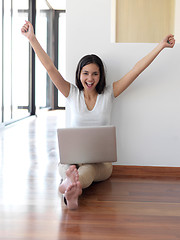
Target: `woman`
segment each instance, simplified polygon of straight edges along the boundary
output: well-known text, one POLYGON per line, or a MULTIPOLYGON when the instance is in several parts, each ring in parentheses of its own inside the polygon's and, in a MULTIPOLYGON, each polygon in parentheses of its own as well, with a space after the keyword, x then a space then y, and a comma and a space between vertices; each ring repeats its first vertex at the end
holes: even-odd
MULTIPOLYGON (((93 126, 110 125, 111 111, 114 98, 118 97, 151 63, 164 48, 173 48, 175 44, 175 40, 173 35, 168 35, 146 56, 138 62, 136 64, 126 75, 119 80, 115 82, 110 86, 106 86, 104 68, 102 61, 97 55, 88 55, 83 57, 78 64, 76 74, 76 86, 66 81, 61 75, 54 65, 52 61, 43 49, 36 38, 32 24, 28 21, 26 21, 21 30, 22 34, 27 37, 32 47, 43 65, 46 69, 51 79, 61 93, 67 98, 67 102, 69 103, 71 112, 71 127, 86 126, 93 126)), ((65 202, 69 209, 76 209, 78 206, 78 198, 82 193, 82 189, 90 186, 93 181, 100 181, 108 179, 111 175, 112 171, 112 167, 111 163, 102 163, 100 164, 84 164, 67 166, 69 165, 59 165, 60 174, 63 180, 59 187, 59 191, 64 194, 65 202)))

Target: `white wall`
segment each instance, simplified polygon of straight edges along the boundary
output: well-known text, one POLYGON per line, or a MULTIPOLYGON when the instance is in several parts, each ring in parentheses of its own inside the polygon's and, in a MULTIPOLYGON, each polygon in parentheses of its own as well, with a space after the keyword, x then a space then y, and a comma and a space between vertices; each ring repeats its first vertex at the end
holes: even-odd
MULTIPOLYGON (((123 93, 115 101, 113 112, 112 120, 117 128, 118 165, 173 166, 180 166, 180 45, 178 44, 172 49, 166 49, 162 52, 148 69, 123 93)), ((103 60, 107 69, 107 82, 108 84, 119 79, 131 69, 135 63, 156 46, 156 44, 122 44, 111 43, 111 0, 67 0, 67 80, 74 83, 75 73, 77 63, 82 56, 90 53, 94 53, 100 56, 103 60)))

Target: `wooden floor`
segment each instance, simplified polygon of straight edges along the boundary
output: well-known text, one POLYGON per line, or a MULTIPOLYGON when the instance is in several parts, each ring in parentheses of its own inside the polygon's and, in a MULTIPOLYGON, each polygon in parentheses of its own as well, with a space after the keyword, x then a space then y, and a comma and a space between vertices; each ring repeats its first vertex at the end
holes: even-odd
POLYGON ((62 201, 57 191, 60 178, 57 170, 58 156, 56 129, 64 126, 64 111, 58 111, 41 114, 38 118, 27 119, 10 126, 4 130, 0 130, 0 239, 5 240, 14 240, 18 239, 27 240, 95 240, 142 240, 180 240, 180 179, 176 178, 160 178, 150 177, 146 178, 128 177, 113 177, 104 182, 94 184, 89 188, 84 191, 80 199, 80 206, 78 210, 74 211, 67 210, 62 201))

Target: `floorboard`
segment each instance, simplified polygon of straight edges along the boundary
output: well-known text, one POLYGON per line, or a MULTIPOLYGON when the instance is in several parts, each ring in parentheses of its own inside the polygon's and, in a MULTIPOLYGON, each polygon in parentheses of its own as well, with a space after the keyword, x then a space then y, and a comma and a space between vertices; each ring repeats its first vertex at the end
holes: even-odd
POLYGON ((58 151, 56 129, 59 127, 64 127, 65 119, 65 111, 42 112, 37 118, 31 118, 6 127, 5 130, 0 130, 0 240, 73 240, 122 240, 176 240, 180 240, 180 179, 172 177, 155 177, 115 176, 104 182, 96 183, 84 191, 79 201, 80 206, 78 210, 72 211, 67 210, 63 203, 62 198, 58 193, 58 187, 60 179, 57 169, 59 155, 58 151))

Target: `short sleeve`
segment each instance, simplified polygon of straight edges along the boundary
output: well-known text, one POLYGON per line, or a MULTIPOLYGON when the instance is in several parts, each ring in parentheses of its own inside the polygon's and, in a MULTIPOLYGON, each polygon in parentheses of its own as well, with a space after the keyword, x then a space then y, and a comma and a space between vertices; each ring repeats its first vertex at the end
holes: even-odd
POLYGON ((72 98, 76 95, 77 87, 72 84, 70 84, 70 89, 68 97, 66 98, 67 102, 70 102, 72 98))
POLYGON ((107 86, 105 91, 107 92, 107 93, 110 97, 112 101, 115 99, 114 95, 113 86, 113 82, 112 84, 107 86))

